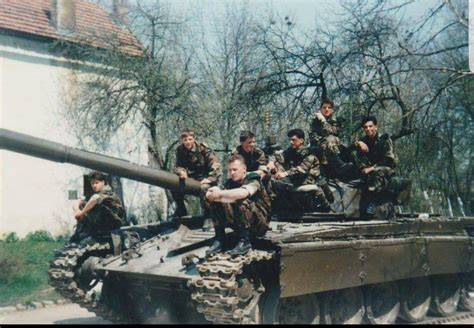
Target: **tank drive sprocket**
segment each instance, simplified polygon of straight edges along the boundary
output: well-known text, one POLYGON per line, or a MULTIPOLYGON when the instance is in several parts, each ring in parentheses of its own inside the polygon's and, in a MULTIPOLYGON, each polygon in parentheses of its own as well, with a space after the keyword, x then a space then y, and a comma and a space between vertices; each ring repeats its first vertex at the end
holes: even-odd
POLYGON ((105 319, 115 323, 127 323, 127 320, 110 309, 102 302, 97 301, 92 290, 96 279, 92 279, 81 274, 81 270, 88 259, 93 259, 104 258, 108 255, 113 253, 110 243, 105 243, 96 242, 86 245, 69 244, 57 251, 55 257, 51 260, 49 273, 50 279, 50 283, 64 298, 73 302, 105 319))

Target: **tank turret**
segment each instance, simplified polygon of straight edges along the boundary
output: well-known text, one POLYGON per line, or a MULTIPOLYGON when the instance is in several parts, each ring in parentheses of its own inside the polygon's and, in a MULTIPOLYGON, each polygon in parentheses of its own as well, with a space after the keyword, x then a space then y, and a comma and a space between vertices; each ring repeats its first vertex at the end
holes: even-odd
POLYGON ((56 162, 73 164, 95 170, 102 171, 107 173, 157 186, 164 188, 183 192, 187 194, 198 194, 200 190, 200 183, 192 178, 188 178, 184 180, 179 179, 177 175, 166 171, 136 164, 124 160, 74 148, 50 141, 1 128, 0 131, 0 149, 3 149, 56 162))

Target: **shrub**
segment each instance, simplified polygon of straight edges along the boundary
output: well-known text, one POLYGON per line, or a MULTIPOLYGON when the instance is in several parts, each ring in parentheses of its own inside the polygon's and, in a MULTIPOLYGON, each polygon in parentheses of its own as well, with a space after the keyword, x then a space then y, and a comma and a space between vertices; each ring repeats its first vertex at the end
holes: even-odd
POLYGON ((14 243, 19 241, 19 239, 16 233, 14 232, 9 233, 6 237, 5 240, 6 243, 14 243))
POLYGON ((55 241, 55 240, 51 235, 50 233, 44 230, 39 230, 34 232, 28 233, 25 239, 28 241, 47 241, 45 242, 55 241))

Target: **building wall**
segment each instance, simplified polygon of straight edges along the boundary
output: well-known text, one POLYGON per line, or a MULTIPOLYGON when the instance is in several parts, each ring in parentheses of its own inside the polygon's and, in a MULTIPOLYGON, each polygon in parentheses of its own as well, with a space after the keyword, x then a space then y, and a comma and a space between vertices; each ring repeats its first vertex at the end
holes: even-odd
MULTIPOLYGON (((46 43, 13 36, 0 35, 0 127, 71 146, 77 145, 77 141, 72 132, 67 129, 68 123, 63 114, 68 111, 66 98, 79 87, 77 83, 91 72, 91 66, 76 66, 72 69, 69 60, 51 54, 46 43)), ((82 175, 89 170, 72 165, 51 162, 7 151, 0 151, 0 235, 14 231, 21 237, 32 231, 44 229, 55 235, 71 232, 75 222, 73 215, 72 206, 75 200, 68 200, 68 190, 76 190, 82 195, 82 175)), ((119 135, 110 142, 114 145, 106 154, 110 156, 120 157, 143 165, 147 164, 144 139, 132 122, 124 127, 119 135)), ((124 180, 125 203, 129 208, 138 209, 150 201, 149 190, 147 185, 124 180)), ((166 200, 161 197, 162 206, 166 208, 166 200)), ((149 222, 150 218, 142 218, 138 221, 149 222)), ((157 192, 162 195, 163 190, 157 192)))
MULTIPOLYGON (((64 144, 73 144, 75 140, 64 129, 65 125, 60 115, 61 105, 60 95, 64 80, 70 69, 65 66, 67 62, 48 55, 48 46, 41 42, 32 41, 10 36, 0 36, 0 53, 1 127, 64 144)), ((68 200, 68 191, 82 174, 82 170, 77 167, 47 161, 6 151, 0 151, 1 168, 0 211, 0 234, 13 231, 22 236, 31 231, 45 229, 55 234, 65 233, 74 223, 71 213, 72 201, 68 200)), ((76 183, 76 188, 81 187, 76 183)))

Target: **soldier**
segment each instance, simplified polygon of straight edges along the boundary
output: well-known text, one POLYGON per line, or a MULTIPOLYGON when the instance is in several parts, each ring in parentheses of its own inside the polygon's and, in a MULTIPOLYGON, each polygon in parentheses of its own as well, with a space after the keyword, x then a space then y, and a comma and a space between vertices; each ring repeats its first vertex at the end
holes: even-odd
POLYGON ((330 211, 330 206, 323 191, 315 182, 320 174, 318 157, 310 153, 309 149, 304 145, 305 141, 305 135, 303 130, 299 129, 292 129, 287 133, 291 146, 281 153, 275 155, 275 168, 277 172, 274 176, 273 187, 278 194, 284 194, 290 191, 294 191, 309 192, 313 194, 320 203, 322 211, 330 211))
MULTIPOLYGON (((359 140, 354 141, 357 148, 357 153, 356 158, 358 167, 366 182, 366 187, 364 191, 369 193, 367 195, 369 201, 365 212, 370 215, 374 214, 375 209, 375 205, 373 201, 375 194, 387 190, 390 179, 395 175, 396 159, 394 154, 392 141, 387 134, 379 136, 377 123, 377 119, 373 116, 364 117, 361 123, 365 136, 359 140)), ((363 210, 365 206, 361 206, 363 210)))
POLYGON ((329 98, 322 101, 319 111, 315 115, 312 121, 309 136, 310 136, 311 152, 317 156, 320 161, 324 176, 331 177, 347 180, 354 178, 357 174, 355 165, 347 157, 345 162, 341 157, 345 154, 350 155, 350 152, 345 152, 345 147, 341 144, 339 136, 341 132, 340 122, 333 118, 334 110, 334 103, 329 98))
POLYGON ((75 233, 71 237, 70 242, 79 242, 88 236, 95 236, 106 233, 118 228, 123 224, 124 216, 124 211, 120 199, 115 192, 113 192, 110 186, 106 184, 105 176, 100 172, 94 171, 89 174, 89 178, 92 189, 95 192, 86 203, 84 200, 79 200, 73 207, 77 224, 75 233))
POLYGON ((225 229, 226 225, 231 226, 238 236, 239 240, 236 246, 228 252, 231 256, 238 255, 243 255, 253 248, 250 242, 250 235, 263 236, 268 229, 268 215, 271 206, 270 201, 265 189, 261 183, 261 177, 255 172, 247 172, 245 160, 240 154, 233 154, 228 161, 228 169, 230 178, 220 187, 211 187, 207 192, 206 196, 211 205, 211 216, 215 230, 215 240, 213 244, 206 252, 207 255, 217 253, 222 251, 225 240, 225 229))
POLYGON ((264 151, 256 147, 255 134, 250 131, 242 131, 239 138, 240 144, 231 154, 231 156, 237 154, 241 155, 244 158, 248 173, 249 172, 256 171, 262 178, 268 170, 266 166, 267 162, 264 151))
MULTIPOLYGON (((221 166, 217 157, 211 149, 206 144, 199 142, 195 139, 194 131, 187 129, 181 133, 181 145, 176 148, 176 161, 174 171, 180 179, 193 178, 201 182, 201 192, 200 197, 201 205, 206 215, 208 211, 208 207, 205 200, 205 193, 210 187, 216 185, 221 174, 221 166)), ((185 198, 185 194, 178 192, 172 192, 173 197, 177 206, 174 216, 183 216, 187 215, 186 207, 184 202, 185 198)))

